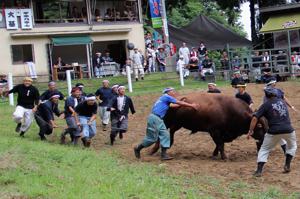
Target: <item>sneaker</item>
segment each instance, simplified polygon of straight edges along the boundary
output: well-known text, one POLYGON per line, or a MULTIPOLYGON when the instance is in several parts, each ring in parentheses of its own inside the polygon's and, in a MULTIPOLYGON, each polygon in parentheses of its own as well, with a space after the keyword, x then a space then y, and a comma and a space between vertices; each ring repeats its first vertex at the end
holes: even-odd
POLYGON ((20 130, 22 124, 20 123, 18 123, 15 129, 15 133, 16 131, 17 133, 21 131, 20 130))
POLYGON ((86 147, 89 148, 91 144, 91 139, 87 139, 86 142, 86 147))

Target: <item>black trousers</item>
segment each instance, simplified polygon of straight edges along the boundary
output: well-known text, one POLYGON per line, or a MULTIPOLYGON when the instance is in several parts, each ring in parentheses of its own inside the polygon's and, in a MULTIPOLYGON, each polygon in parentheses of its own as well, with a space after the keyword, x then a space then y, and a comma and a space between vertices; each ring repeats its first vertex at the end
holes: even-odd
POLYGON ((52 134, 53 130, 53 127, 43 118, 38 114, 36 112, 35 117, 35 119, 40 129, 39 134, 42 137, 46 136, 44 135, 48 135, 52 134))

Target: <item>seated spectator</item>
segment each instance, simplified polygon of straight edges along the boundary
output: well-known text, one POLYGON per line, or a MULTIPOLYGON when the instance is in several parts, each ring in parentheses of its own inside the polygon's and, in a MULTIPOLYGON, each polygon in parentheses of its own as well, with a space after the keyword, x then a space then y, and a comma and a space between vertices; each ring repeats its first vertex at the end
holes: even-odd
POLYGON ((252 57, 252 65, 254 77, 256 82, 259 83, 261 82, 261 68, 260 68, 261 66, 262 58, 259 54, 259 51, 255 51, 253 56, 252 57))
POLYGON ((179 61, 178 59, 176 67, 177 74, 180 74, 180 69, 182 70, 183 76, 184 78, 188 78, 189 74, 189 69, 188 71, 186 64, 185 66, 184 57, 182 55, 179 57, 179 61))
POLYGON ((58 56, 57 60, 54 64, 54 67, 57 68, 58 75, 58 79, 61 80, 65 80, 66 77, 65 72, 67 70, 65 62, 64 62, 60 56, 58 56))
POLYGON ((202 79, 205 80, 205 76, 208 75, 212 75, 214 71, 213 70, 214 63, 213 62, 208 56, 207 54, 205 57, 205 58, 202 63, 201 76, 202 79))
POLYGON ((285 72, 284 69, 287 65, 287 56, 281 49, 279 52, 278 50, 278 55, 276 56, 277 60, 277 63, 275 69, 274 73, 275 72, 281 72, 279 73, 285 72))
POLYGON ((248 72, 243 71, 241 75, 242 78, 245 83, 250 83, 249 77, 247 73, 248 72))
POLYGON ((105 63, 113 62, 113 60, 110 56, 110 54, 107 50, 105 53, 105 56, 102 57, 102 59, 104 62, 105 63))
POLYGON ((233 75, 233 77, 231 81, 231 84, 233 88, 237 88, 237 84, 242 81, 243 81, 240 71, 235 71, 233 75))
POLYGON ((7 95, 9 90, 8 85, 8 81, 6 79, 6 75, 0 75, 0 96, 3 100, 7 95))
POLYGON ((270 79, 273 78, 271 69, 268 64, 265 64, 265 66, 262 70, 262 79, 261 79, 263 83, 265 83, 269 82, 270 79))
POLYGON ((103 20, 101 16, 100 10, 99 9, 95 9, 95 14, 94 12, 95 17, 95 21, 98 22, 103 22, 103 20))
POLYGON ((198 53, 196 47, 192 47, 192 51, 190 53, 190 62, 188 63, 193 64, 198 64, 198 53))
POLYGON ((236 55, 232 61, 232 68, 235 72, 236 71, 240 70, 241 64, 240 58, 237 56, 236 55))
POLYGON ((73 6, 71 14, 71 18, 73 18, 73 22, 79 22, 81 18, 81 13, 79 12, 77 7, 75 6, 73 6))
POLYGON ((208 89, 207 93, 220 93, 222 92, 218 89, 216 84, 214 83, 208 83, 208 89))
POLYGON ((81 18, 83 22, 87 22, 87 8, 86 7, 82 7, 81 18))
POLYGON ((104 20, 109 20, 107 21, 112 20, 112 12, 110 8, 109 7, 106 11, 106 12, 104 16, 104 20))

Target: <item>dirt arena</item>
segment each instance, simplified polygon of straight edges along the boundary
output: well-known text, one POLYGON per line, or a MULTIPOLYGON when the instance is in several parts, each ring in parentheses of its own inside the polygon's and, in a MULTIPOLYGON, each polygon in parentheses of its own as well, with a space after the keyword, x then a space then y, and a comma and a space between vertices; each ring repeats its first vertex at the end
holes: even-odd
MULTIPOLYGON (((256 167, 256 145, 253 139, 247 141, 246 136, 240 137, 231 143, 225 144, 225 149, 228 156, 228 160, 212 160, 210 157, 215 146, 212 140, 208 134, 201 132, 191 135, 189 131, 182 129, 175 134, 175 142, 173 146, 169 151, 170 155, 175 156, 174 160, 162 163, 174 173, 194 176, 197 175, 212 176, 227 182, 240 180, 255 185, 263 190, 267 185, 281 187, 284 192, 295 191, 300 191, 300 166, 299 149, 296 157, 292 163, 292 172, 289 174, 282 174, 284 160, 284 156, 279 145, 270 155, 269 160, 264 169, 264 174, 262 178, 253 178, 252 174, 256 167)), ((116 143, 113 147, 121 156, 129 162, 139 161, 134 158, 133 147, 140 142, 145 134, 146 120, 153 103, 160 95, 144 95, 142 96, 133 97, 134 102, 137 113, 129 116, 129 130, 124 139, 122 140, 117 139, 116 143)), ((282 89, 291 103, 300 111, 300 90, 299 83, 288 82, 278 83, 277 87, 282 89)), ((112 147, 107 144, 109 137, 109 131, 103 132, 99 127, 98 134, 93 142, 94 149, 98 151, 112 147)), ((249 84, 246 91, 252 96, 255 104, 255 108, 259 106, 262 101, 263 95, 263 85, 249 84)), ((147 155, 147 150, 143 150, 141 161, 157 165, 162 164, 158 154, 151 156, 147 155)), ((290 110, 291 119, 299 140, 300 134, 300 113, 290 110)), ((223 93, 231 95, 235 92, 229 86, 221 89, 223 93)), ((206 92, 200 90, 196 92, 206 92)), ((184 95, 184 92, 179 93, 184 95)))

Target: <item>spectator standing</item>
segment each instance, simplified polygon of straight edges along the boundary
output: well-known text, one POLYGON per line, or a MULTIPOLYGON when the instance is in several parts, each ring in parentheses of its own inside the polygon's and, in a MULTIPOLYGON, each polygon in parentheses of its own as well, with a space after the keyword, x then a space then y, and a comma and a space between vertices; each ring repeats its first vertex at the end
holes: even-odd
POLYGON ((39 135, 41 140, 47 140, 45 136, 45 135, 49 135, 52 134, 53 130, 53 129, 58 127, 54 121, 54 114, 58 117, 62 114, 59 110, 58 108, 58 104, 60 96, 58 93, 52 93, 52 95, 48 100, 44 102, 39 105, 35 114, 35 119, 40 129, 39 131, 39 135))
POLYGON ((151 44, 149 44, 147 48, 147 52, 148 66, 148 71, 151 72, 155 72, 156 70, 156 63, 155 65, 156 60, 156 56, 154 48, 155 47, 151 44))
POLYGON ((104 62, 105 63, 113 62, 113 60, 110 56, 110 54, 107 50, 105 53, 105 56, 102 57, 102 59, 104 62))
POLYGON ((138 50, 138 48, 134 48, 134 53, 133 53, 131 58, 133 66, 136 82, 137 81, 139 80, 139 73, 141 76, 142 81, 144 78, 144 70, 142 60, 143 59, 142 56, 138 50))
POLYGON ((9 89, 8 88, 8 81, 6 79, 6 75, 0 75, 0 96, 2 99, 3 101, 4 99, 4 98, 6 95, 9 89))
POLYGON ((96 52, 96 56, 93 59, 93 63, 94 71, 96 78, 102 78, 103 74, 104 70, 103 72, 103 64, 104 60, 102 59, 101 54, 100 52, 96 52))
POLYGON ((226 51, 223 51, 220 62, 221 62, 222 70, 229 70, 229 60, 228 55, 226 51))
POLYGON ((179 56, 183 56, 185 58, 183 58, 186 65, 189 64, 190 58, 190 52, 187 46, 186 47, 186 43, 182 43, 182 45, 179 49, 179 56))
POLYGON ((261 69, 262 57, 260 56, 259 51, 255 51, 253 56, 252 57, 252 65, 253 71, 252 71, 254 75, 256 82, 259 83, 261 82, 261 69))
POLYGON ((28 77, 25 77, 22 84, 17 85, 12 88, 14 89, 9 90, 9 94, 13 93, 17 93, 18 95, 16 108, 13 114, 13 118, 17 125, 15 130, 16 132, 20 132, 20 136, 23 137, 25 133, 29 128, 32 122, 33 118, 33 113, 36 112, 38 104, 39 104, 39 92, 37 88, 32 85, 32 79, 28 77))
POLYGON ((100 100, 99 105, 100 118, 102 122, 103 131, 106 131, 107 125, 109 123, 110 117, 110 112, 106 110, 112 97, 112 90, 109 86, 109 81, 107 80, 103 80, 102 83, 102 87, 97 90, 95 94, 98 100, 100 100))
POLYGON ((111 107, 107 108, 111 111, 111 128, 110 141, 111 145, 113 145, 116 137, 119 133, 119 138, 123 140, 123 134, 127 132, 128 126, 128 118, 129 108, 132 114, 136 113, 135 112, 134 106, 132 101, 131 98, 125 95, 125 89, 127 89, 123 86, 119 86, 118 89, 118 96, 114 98, 111 104, 111 107))
POLYGON ((82 141, 84 146, 86 147, 90 147, 91 141, 91 140, 96 134, 96 124, 97 108, 96 97, 92 94, 90 94, 86 97, 84 102, 77 105, 75 109, 76 112, 78 116, 80 127, 81 125, 82 133, 82 141))
POLYGON ((198 49, 199 61, 200 63, 198 64, 202 64, 202 62, 205 58, 205 57, 208 53, 207 49, 203 42, 200 42, 199 48, 198 49))
POLYGON ((297 74, 300 70, 300 68, 298 64, 298 61, 300 61, 300 57, 296 51, 295 50, 291 56, 292 68, 292 72, 294 76, 296 72, 297 74))
POLYGON ((159 69, 160 72, 165 72, 166 63, 166 59, 167 55, 165 52, 164 47, 160 46, 158 49, 157 58, 159 69))

